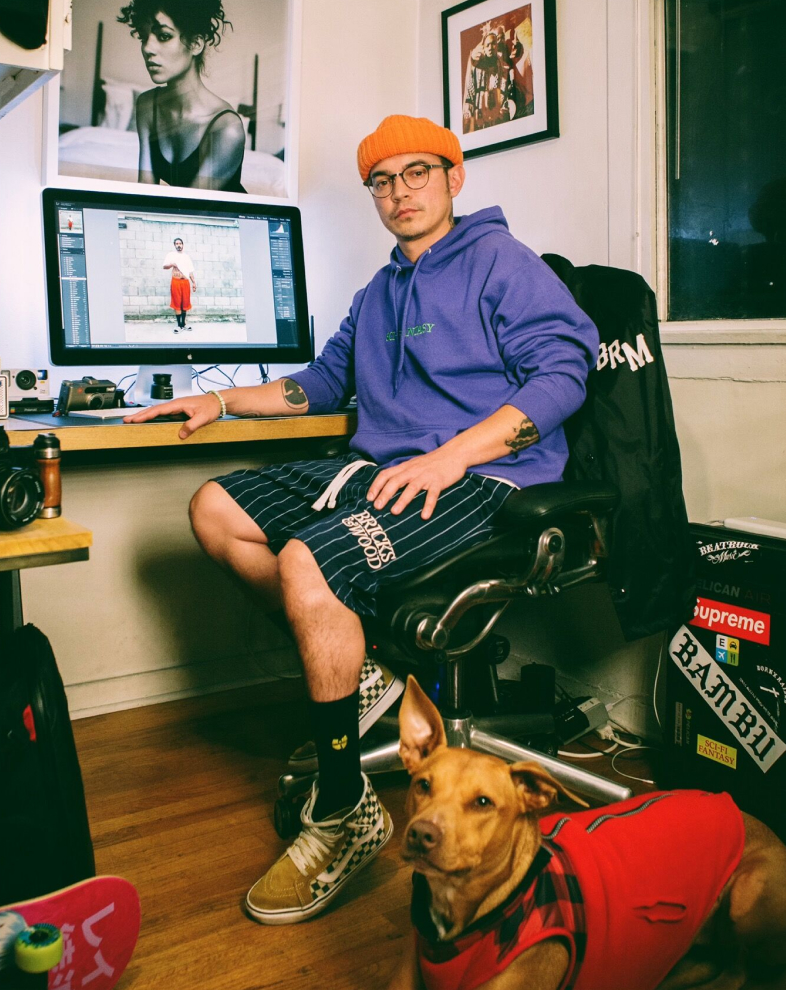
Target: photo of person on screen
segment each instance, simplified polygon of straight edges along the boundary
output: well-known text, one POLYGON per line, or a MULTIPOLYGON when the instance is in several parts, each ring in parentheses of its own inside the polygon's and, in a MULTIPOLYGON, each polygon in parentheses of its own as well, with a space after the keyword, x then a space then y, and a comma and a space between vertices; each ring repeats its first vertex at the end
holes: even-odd
POLYGON ((245 131, 241 117, 230 104, 207 88, 203 81, 207 50, 217 48, 227 27, 231 27, 221 0, 131 0, 121 11, 117 20, 130 26, 132 35, 139 39, 146 69, 156 87, 141 94, 136 103, 136 123, 139 140, 139 182, 245 193, 240 178, 244 159, 245 131))
POLYGON ((163 268, 171 271, 170 298, 170 308, 176 312, 177 326, 173 332, 190 331, 192 328, 186 324, 187 313, 191 310, 191 291, 197 291, 193 263, 189 255, 185 252, 183 239, 178 237, 174 239, 174 251, 170 251, 165 258, 163 268))

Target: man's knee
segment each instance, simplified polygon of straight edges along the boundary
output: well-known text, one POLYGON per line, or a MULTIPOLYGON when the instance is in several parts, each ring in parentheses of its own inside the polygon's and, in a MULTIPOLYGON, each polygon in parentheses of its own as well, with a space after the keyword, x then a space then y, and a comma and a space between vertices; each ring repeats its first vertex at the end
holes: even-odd
POLYGON ((314 555, 305 543, 296 539, 289 539, 278 555, 279 572, 283 595, 302 604, 313 602, 322 597, 333 594, 323 576, 314 555))
POLYGON ((260 543, 267 543, 265 535, 247 513, 235 501, 221 485, 214 481, 208 481, 194 494, 189 507, 189 515, 193 531, 200 544, 211 555, 219 554, 229 540, 237 539, 260 543))
POLYGON ((311 551, 305 543, 297 539, 290 539, 281 550, 278 556, 281 573, 291 579, 296 580, 301 576, 307 575, 318 569, 318 565, 311 551))

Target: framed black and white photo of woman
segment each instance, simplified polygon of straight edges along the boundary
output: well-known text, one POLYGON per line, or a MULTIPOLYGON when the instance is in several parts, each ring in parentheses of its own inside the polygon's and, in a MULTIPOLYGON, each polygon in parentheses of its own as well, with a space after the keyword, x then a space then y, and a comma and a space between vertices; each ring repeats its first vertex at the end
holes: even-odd
POLYGON ((559 136, 557 77, 555 0, 466 0, 442 12, 444 123, 457 135, 465 157, 472 158, 529 143, 559 136))
POLYGON ((73 0, 73 49, 66 55, 61 79, 50 84, 45 99, 45 183, 65 187, 171 193, 173 189, 187 189, 189 197, 219 199, 248 195, 260 200, 297 202, 297 82, 299 75, 301 0, 73 0))

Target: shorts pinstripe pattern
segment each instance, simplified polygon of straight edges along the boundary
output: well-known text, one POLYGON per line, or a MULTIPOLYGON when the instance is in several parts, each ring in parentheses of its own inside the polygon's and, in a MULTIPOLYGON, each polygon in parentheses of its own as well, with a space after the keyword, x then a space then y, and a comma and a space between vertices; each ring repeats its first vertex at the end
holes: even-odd
POLYGON ((264 531, 275 554, 293 537, 308 545, 333 593, 348 607, 360 615, 375 615, 378 589, 399 582, 417 570, 449 555, 482 542, 495 532, 494 517, 513 489, 503 482, 471 473, 441 493, 431 519, 424 520, 420 517, 426 494, 420 493, 399 517, 389 512, 395 498, 382 510, 376 510, 365 496, 379 468, 370 464, 358 470, 338 493, 336 508, 317 512, 310 507, 342 467, 360 457, 355 453, 334 459, 298 462, 236 472, 215 479, 264 531))

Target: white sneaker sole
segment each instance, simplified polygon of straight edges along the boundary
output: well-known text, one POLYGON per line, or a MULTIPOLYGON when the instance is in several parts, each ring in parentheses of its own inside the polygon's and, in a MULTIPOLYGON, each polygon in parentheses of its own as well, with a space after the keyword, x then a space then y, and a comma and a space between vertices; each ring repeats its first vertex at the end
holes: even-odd
POLYGON ((249 901, 247 896, 245 903, 245 909, 251 919, 261 924, 270 925, 288 925, 308 920, 323 911, 341 891, 346 883, 355 876, 366 866, 374 860, 376 856, 385 846, 393 834, 393 822, 390 818, 390 828, 379 845, 356 867, 337 882, 332 890, 306 908, 292 909, 277 911, 261 911, 253 906, 249 901))

